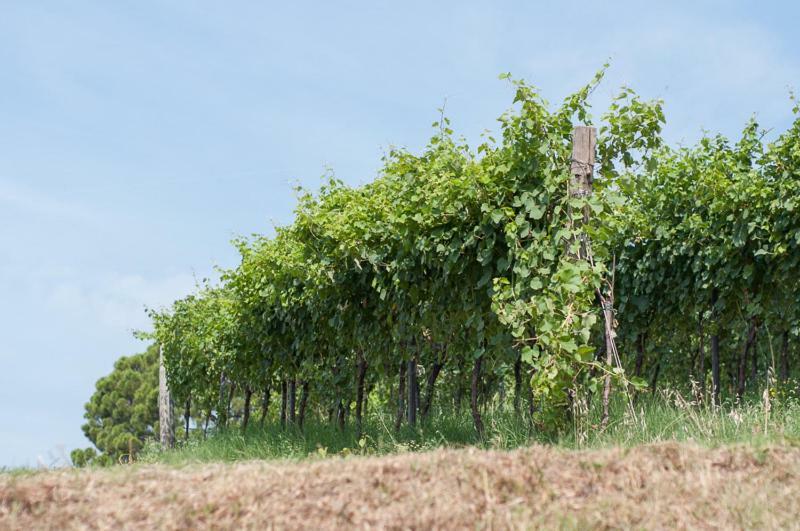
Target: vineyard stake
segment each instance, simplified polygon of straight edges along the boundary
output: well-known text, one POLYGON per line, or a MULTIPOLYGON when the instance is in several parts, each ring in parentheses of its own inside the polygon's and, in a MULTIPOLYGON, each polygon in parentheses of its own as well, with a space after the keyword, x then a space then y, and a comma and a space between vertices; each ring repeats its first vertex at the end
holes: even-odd
POLYGON ((168 388, 166 371, 163 359, 163 344, 159 348, 159 433, 162 449, 166 449, 174 447, 175 439, 173 420, 173 402, 168 388))

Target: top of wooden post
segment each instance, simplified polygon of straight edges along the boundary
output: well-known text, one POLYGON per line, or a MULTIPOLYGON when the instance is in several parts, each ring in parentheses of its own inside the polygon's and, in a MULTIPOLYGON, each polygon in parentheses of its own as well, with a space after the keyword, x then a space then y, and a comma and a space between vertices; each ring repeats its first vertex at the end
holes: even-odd
POLYGON ((571 171, 572 175, 591 175, 595 159, 596 135, 596 128, 587 126, 576 126, 573 131, 573 147, 571 165, 571 171))

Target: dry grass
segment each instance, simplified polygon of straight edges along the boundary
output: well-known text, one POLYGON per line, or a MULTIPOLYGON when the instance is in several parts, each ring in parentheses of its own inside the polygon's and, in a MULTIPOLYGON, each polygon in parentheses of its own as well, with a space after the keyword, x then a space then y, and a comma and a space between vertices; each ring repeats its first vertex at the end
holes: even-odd
POLYGON ((0 527, 18 529, 140 529, 227 528, 322 529, 362 528, 379 529, 632 528, 673 529, 800 528, 800 449, 788 447, 706 449, 690 445, 667 443, 620 450, 567 451, 540 446, 514 451, 448 450, 383 457, 322 459, 297 463, 250 462, 228 465, 195 465, 179 468, 157 465, 123 467, 107 470, 69 470, 21 475, 0 475, 0 527))

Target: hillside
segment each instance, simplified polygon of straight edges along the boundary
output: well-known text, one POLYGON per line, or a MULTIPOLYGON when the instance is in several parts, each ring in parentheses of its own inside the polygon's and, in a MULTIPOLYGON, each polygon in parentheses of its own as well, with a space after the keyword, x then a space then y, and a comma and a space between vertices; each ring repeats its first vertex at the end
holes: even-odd
POLYGON ((343 528, 490 529, 533 527, 733 528, 796 527, 800 501, 796 495, 800 473, 800 449, 788 446, 773 446, 760 449, 741 447, 706 449, 695 446, 669 443, 624 449, 569 451, 539 446, 508 452, 463 449, 380 457, 334 458, 295 462, 254 461, 229 465, 193 465, 180 468, 157 465, 0 475, 0 528, 30 529, 97 528, 218 528, 339 529, 343 528))

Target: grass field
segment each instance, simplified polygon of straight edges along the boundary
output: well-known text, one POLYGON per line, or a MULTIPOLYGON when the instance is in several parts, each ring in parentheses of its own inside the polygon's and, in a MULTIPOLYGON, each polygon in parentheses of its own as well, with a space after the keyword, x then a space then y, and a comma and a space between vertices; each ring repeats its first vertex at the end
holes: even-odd
POLYGON ((800 441, 800 406, 794 401, 764 403, 755 399, 739 407, 706 408, 688 403, 677 393, 666 392, 656 397, 642 396, 634 408, 635 415, 620 401, 614 404, 613 419, 605 430, 599 430, 599 418, 590 417, 582 423, 567 425, 560 431, 546 434, 512 411, 491 409, 484 412, 486 432, 483 438, 477 437, 469 412, 447 412, 422 423, 415 429, 405 427, 395 432, 393 416, 376 414, 367 417, 360 437, 352 425, 343 432, 330 423, 321 423, 310 420, 302 431, 295 428, 282 429, 274 421, 260 428, 257 422, 244 434, 236 428, 204 439, 197 433, 187 442, 180 442, 177 449, 162 453, 156 444, 149 445, 138 460, 148 463, 182 464, 196 462, 227 462, 257 459, 299 459, 331 455, 383 455, 401 452, 472 446, 484 449, 512 449, 535 444, 550 445, 567 449, 593 449, 631 446, 669 441, 691 442, 702 446, 713 447, 725 444, 745 444, 761 446, 771 443, 783 444, 787 441, 800 441))
POLYGON ((468 449, 435 451, 388 456, 311 459, 300 461, 250 461, 231 464, 135 465, 104 469, 70 470, 0 476, 0 528, 17 529, 189 529, 193 528, 324 529, 361 528, 367 529, 646 528, 656 529, 699 528, 711 529, 796 528, 800 505, 800 449, 790 446, 725 446, 714 449, 675 442, 604 450, 570 450, 538 445, 511 451, 468 449))
POLYGON ((674 393, 641 398, 633 412, 618 402, 612 423, 602 431, 593 418, 546 436, 511 411, 485 410, 486 437, 477 439, 468 413, 440 415, 414 429, 393 430, 393 418, 371 415, 360 438, 351 428, 342 432, 326 423, 309 423, 303 432, 269 423, 243 434, 233 428, 204 440, 199 436, 166 453, 151 445, 133 465, 50 471, 17 470, 0 473, 0 529, 213 528, 339 529, 344 528, 394 529, 617 528, 797 528, 800 501, 800 408, 795 401, 753 401, 748 405, 716 409, 690 404, 674 393))

